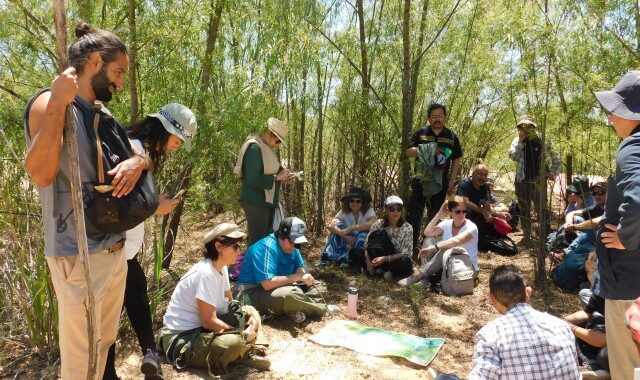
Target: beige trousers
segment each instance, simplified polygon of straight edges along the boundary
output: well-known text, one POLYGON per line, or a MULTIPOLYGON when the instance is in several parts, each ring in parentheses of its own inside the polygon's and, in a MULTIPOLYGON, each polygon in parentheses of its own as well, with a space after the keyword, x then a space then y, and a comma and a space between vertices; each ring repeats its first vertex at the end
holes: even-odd
MULTIPOLYGON (((58 304, 58 315, 59 341, 61 360, 61 379, 66 380, 86 379, 88 370, 88 349, 89 345, 85 304, 84 271, 77 255, 61 257, 46 257, 58 304)), ((122 249, 111 254, 108 250, 89 255, 92 287, 95 301, 96 324, 98 348, 96 379, 102 379, 109 347, 115 342, 123 303, 127 269, 126 259, 122 249)))
POLYGON ((606 299, 605 304, 605 322, 608 352, 611 378, 615 380, 629 380, 633 379, 634 368, 640 367, 640 356, 635 344, 632 339, 631 334, 625 324, 625 313, 632 301, 606 299))

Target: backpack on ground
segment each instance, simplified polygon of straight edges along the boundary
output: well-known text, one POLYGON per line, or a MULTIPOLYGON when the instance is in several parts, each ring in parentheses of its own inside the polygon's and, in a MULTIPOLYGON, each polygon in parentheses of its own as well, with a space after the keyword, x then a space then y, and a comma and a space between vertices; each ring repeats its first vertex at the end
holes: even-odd
POLYGON ((367 251, 371 259, 376 258, 374 257, 384 256, 395 253, 395 249, 391 240, 385 229, 380 230, 372 231, 368 237, 367 251))
POLYGON ((516 244, 510 236, 504 235, 499 236, 496 234, 485 234, 479 236, 479 240, 478 247, 479 251, 486 252, 490 251, 504 256, 513 256, 517 254, 518 250, 516 244))
POLYGON ((474 271, 472 262, 470 257, 465 249, 457 247, 447 250, 443 256, 443 270, 441 279, 442 291, 445 295, 462 295, 473 294, 474 288, 474 271))
POLYGON ((515 229, 516 229, 518 225, 520 218, 522 214, 522 211, 517 201, 516 200, 512 200, 510 205, 509 208, 509 214, 511 215, 511 219, 508 222, 514 230, 515 229))

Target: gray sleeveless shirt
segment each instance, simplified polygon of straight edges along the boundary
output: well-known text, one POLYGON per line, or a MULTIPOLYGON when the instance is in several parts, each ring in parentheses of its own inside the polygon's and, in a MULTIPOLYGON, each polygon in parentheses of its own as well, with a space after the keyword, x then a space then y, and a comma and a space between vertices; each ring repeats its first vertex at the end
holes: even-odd
MULTIPOLYGON (((67 183, 59 171, 54 182, 46 187, 37 186, 42 205, 42 218, 45 235, 45 256, 65 256, 78 255, 76 227, 74 220, 72 203, 67 183)), ((87 195, 87 188, 91 187, 93 182, 97 182, 96 159, 92 150, 89 139, 84 127, 84 120, 80 111, 74 106, 77 129, 80 176, 83 184, 83 195, 87 195)), ((109 234, 96 230, 87 219, 86 224, 86 229, 89 253, 96 253, 107 249, 124 237, 124 233, 109 234)), ((67 178, 71 178, 69 171, 69 158, 67 150, 64 146, 60 153, 59 168, 67 178)), ((31 143, 28 125, 28 114, 34 99, 42 93, 38 92, 30 101, 27 107, 23 118, 27 145, 31 143)), ((81 103, 90 109, 94 105, 76 95, 75 101, 81 103)))

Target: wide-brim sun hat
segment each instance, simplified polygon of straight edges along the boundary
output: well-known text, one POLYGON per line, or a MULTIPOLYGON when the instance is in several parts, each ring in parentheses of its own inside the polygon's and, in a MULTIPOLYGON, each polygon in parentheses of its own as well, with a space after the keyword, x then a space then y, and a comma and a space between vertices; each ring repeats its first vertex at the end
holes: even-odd
POLYGON ((233 223, 222 223, 217 225, 206 234, 202 241, 203 244, 206 244, 219 237, 238 238, 245 238, 247 235, 241 231, 237 225, 233 223))
POLYGON ((595 96, 602 107, 608 112, 614 115, 627 120, 640 120, 640 71, 636 70, 631 70, 625 74, 612 90, 595 92, 595 96))
POLYGON ((288 128, 287 124, 280 120, 272 117, 267 120, 267 128, 280 140, 283 145, 286 145, 286 139, 288 132, 288 128))
POLYGON ((523 116, 521 117, 520 117, 516 125, 516 127, 518 127, 522 125, 529 125, 536 129, 537 125, 529 116, 523 116))
POLYGON ((197 124, 195 116, 189 108, 181 104, 175 103, 171 103, 162 107, 159 112, 150 114, 146 116, 156 118, 161 121, 164 128, 170 133, 176 136, 182 140, 187 151, 189 151, 191 147, 191 143, 197 131, 197 124))
POLYGON ((362 201, 366 203, 371 203, 372 199, 368 192, 361 188, 355 186, 351 186, 348 191, 346 195, 341 198, 341 201, 346 201, 352 198, 358 198, 362 199, 362 201))

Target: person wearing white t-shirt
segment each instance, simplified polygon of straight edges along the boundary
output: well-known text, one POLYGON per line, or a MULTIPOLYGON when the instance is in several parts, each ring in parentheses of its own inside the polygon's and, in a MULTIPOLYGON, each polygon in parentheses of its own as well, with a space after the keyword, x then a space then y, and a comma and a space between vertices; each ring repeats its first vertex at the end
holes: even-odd
POLYGON ((258 312, 251 306, 240 306, 239 301, 232 301, 227 265, 234 263, 240 251, 240 244, 246 236, 234 223, 221 223, 211 230, 204 238, 203 259, 188 270, 182 277, 175 288, 163 319, 163 326, 158 333, 157 341, 158 346, 173 364, 179 356, 183 348, 172 344, 177 336, 185 338, 186 334, 193 335, 192 353, 186 356, 186 364, 192 367, 225 366, 230 362, 240 359, 252 348, 257 336, 261 321, 258 312), (211 333, 219 334, 213 337, 206 335, 211 333), (240 325, 243 318, 244 325, 240 325))
POLYGON ((423 244, 418 256, 421 261, 421 267, 413 275, 398 281, 398 285, 408 286, 428 278, 432 275, 442 271, 444 252, 452 248, 462 248, 469 254, 476 274, 479 269, 477 261, 478 245, 478 230, 476 225, 465 217, 467 211, 464 198, 456 195, 443 204, 438 212, 426 227, 424 233, 427 238, 423 244), (437 223, 446 216, 448 211, 452 217, 437 223), (442 235, 442 240, 438 242, 434 237, 442 235))

